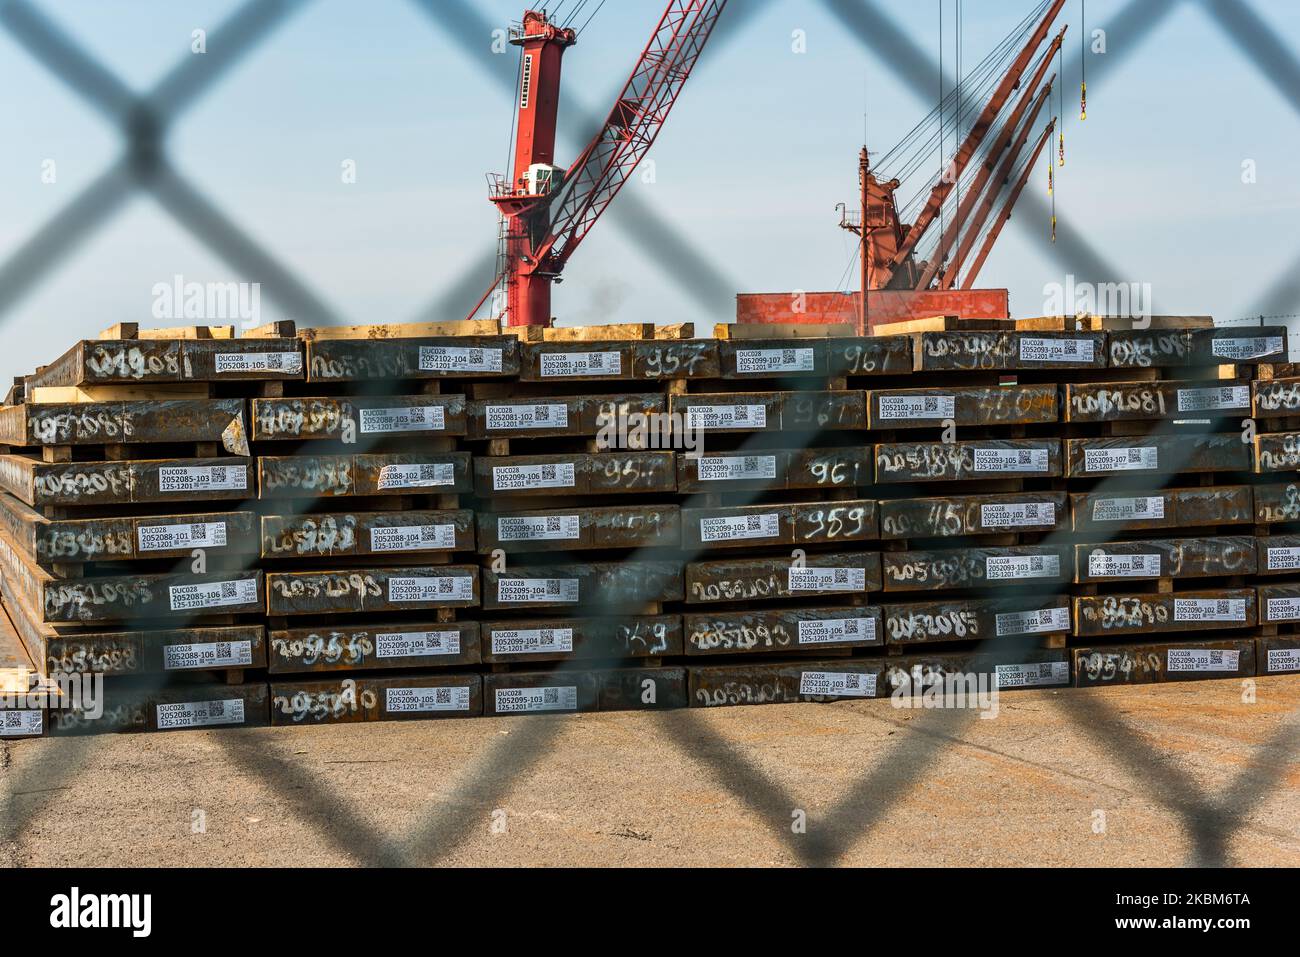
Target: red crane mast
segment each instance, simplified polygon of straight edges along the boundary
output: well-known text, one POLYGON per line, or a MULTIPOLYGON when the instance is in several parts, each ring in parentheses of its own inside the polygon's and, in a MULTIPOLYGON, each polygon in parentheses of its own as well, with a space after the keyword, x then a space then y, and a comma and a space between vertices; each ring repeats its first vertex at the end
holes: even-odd
POLYGON ((600 131, 566 171, 555 165, 554 155, 563 53, 578 40, 574 30, 552 24, 544 11, 526 10, 521 25, 511 31, 510 42, 521 47, 517 128, 511 173, 492 179, 490 198, 502 216, 501 255, 497 278, 471 314, 497 289, 504 286, 504 311, 510 326, 551 324, 551 285, 559 281, 565 264, 649 150, 667 118, 725 6, 726 0, 671 0, 600 131))

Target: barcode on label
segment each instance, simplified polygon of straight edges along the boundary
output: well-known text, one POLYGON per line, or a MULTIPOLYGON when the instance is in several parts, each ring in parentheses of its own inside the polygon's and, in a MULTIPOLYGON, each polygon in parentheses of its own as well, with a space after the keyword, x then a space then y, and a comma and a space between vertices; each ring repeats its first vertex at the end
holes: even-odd
POLYGON ((242 466, 199 466, 181 467, 163 466, 159 468, 159 491, 164 492, 192 492, 247 489, 247 469, 242 466))
POLYGON ((455 468, 453 463, 421 463, 419 464, 394 464, 381 467, 378 479, 378 489, 437 487, 455 485, 455 468))
POLYGON ((494 348, 450 347, 437 346, 420 346, 418 354, 418 368, 422 371, 428 371, 503 372, 503 350, 494 348))
POLYGON ((697 474, 700 481, 746 480, 771 480, 776 478, 776 456, 759 455, 757 456, 733 456, 701 457, 696 460, 697 474))
POLYGON ((519 466, 494 466, 492 470, 494 491, 514 491, 535 488, 569 488, 575 486, 575 465, 571 463, 519 466))
POLYGON ((798 622, 798 644, 874 642, 876 638, 876 620, 872 618, 846 618, 842 619, 822 619, 802 620, 798 622))
POLYGON ((1174 620, 1195 622, 1200 621, 1246 621, 1245 599, 1194 599, 1174 598, 1174 620))
POLYGON ((1135 520, 1156 520, 1163 519, 1165 515, 1164 500, 1163 496, 1128 498, 1098 499, 1094 501, 1092 518, 1094 522, 1126 521, 1135 520))
POLYGON ((1070 630, 1070 618, 1068 608, 1058 607, 997 614, 995 620, 996 632, 998 636, 1051 633, 1070 630))
POLYGON ((362 434, 446 430, 445 409, 441 406, 415 406, 399 408, 364 408, 359 411, 360 423, 360 430, 362 434))
POLYGON ((792 348, 786 349, 736 350, 736 370, 738 374, 757 374, 787 372, 811 372, 814 368, 814 350, 810 348, 792 348))
POLYGON ((449 655, 456 655, 460 653, 461 647, 459 631, 435 631, 380 633, 375 634, 375 653, 377 658, 398 658, 449 655))
POLYGON ((1049 457, 1047 449, 1019 449, 975 448, 973 455, 975 472, 1047 472, 1049 468, 1049 457))
POLYGON ((816 696, 874 697, 876 692, 876 674, 803 671, 800 676, 800 695, 816 696))
POLYGON ((700 519, 699 527, 701 541, 705 542, 770 538, 778 536, 780 532, 780 515, 773 513, 768 514, 726 517, 713 517, 700 519))
POLYGON ((986 578, 990 580, 1001 580, 1017 578, 1055 578, 1060 576, 1060 556, 1055 554, 1049 555, 1003 556, 987 556, 985 561, 986 567, 986 578))
POLYGON ((788 571, 788 590, 792 592, 807 591, 864 591, 866 587, 866 572, 864 568, 842 567, 791 567, 788 571))
POLYGON ((1239 664, 1239 652, 1235 650, 1201 649, 1171 649, 1167 650, 1166 667, 1167 672, 1195 672, 1216 671, 1237 672, 1239 664))
POLYGON ((585 353, 543 353, 540 357, 540 373, 542 377, 590 376, 621 375, 621 355, 617 352, 587 352, 585 353))

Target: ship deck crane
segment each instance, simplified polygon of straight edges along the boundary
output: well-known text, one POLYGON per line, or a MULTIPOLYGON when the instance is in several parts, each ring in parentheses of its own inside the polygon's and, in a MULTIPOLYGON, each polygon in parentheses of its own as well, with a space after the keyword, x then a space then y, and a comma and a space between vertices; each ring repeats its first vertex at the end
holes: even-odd
POLYGON ((727 0, 671 0, 602 127, 567 170, 554 165, 554 156, 563 52, 578 41, 575 29, 552 22, 545 11, 527 10, 509 40, 521 49, 512 168, 509 174, 490 177, 490 197, 501 217, 498 275, 470 314, 471 318, 494 292, 501 294, 493 313, 504 313, 508 326, 550 325, 552 284, 560 281, 566 263, 650 149, 701 54, 727 0))

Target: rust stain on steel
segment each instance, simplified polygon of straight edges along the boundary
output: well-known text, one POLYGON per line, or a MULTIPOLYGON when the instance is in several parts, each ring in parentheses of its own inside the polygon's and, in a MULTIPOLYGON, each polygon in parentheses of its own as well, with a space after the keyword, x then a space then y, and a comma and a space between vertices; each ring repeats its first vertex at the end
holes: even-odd
POLYGON ((259 613, 264 609, 262 572, 258 571, 232 571, 201 574, 155 574, 115 575, 44 582, 39 598, 46 622, 104 622, 151 618, 197 617, 206 614, 259 613))
POLYGON ((247 455, 244 427, 244 399, 157 399, 146 400, 6 406, 0 409, 0 442, 18 447, 99 444, 123 444, 224 441, 232 454, 247 455))
POLYGON ((1134 634, 1251 627, 1256 624, 1256 591, 1250 588, 1209 590, 1170 594, 1115 595, 1075 597, 1075 635, 1082 636, 1130 635, 1134 634), (1196 603, 1179 617, 1179 603, 1196 603), (1210 617, 1210 611, 1216 612, 1218 617, 1210 617))
POLYGON ((50 733, 54 735, 74 735, 119 732, 137 732, 186 729, 190 724, 160 728, 159 707, 186 703, 211 703, 210 717, 203 723, 203 727, 260 727, 268 725, 270 720, 268 686, 263 682, 243 685, 225 685, 221 684, 189 685, 150 690, 111 683, 106 684, 102 701, 103 713, 98 717, 90 717, 83 709, 61 708, 50 710, 50 733))
POLYGON ((1009 532, 1042 532, 1055 530, 1066 522, 1066 492, 1017 492, 979 495, 886 500, 879 503, 881 539, 946 537, 1009 532))
POLYGON ((1119 542, 1075 545, 1075 581, 1082 582, 1136 580, 1166 577, 1205 577, 1255 574, 1257 569, 1256 541, 1253 536, 1215 537, 1134 540, 1119 542))
POLYGON ((957 549, 886 552, 881 555, 884 590, 888 592, 970 588, 997 585, 1021 586, 1026 583, 1050 585, 1070 580, 1072 557, 1069 545, 1035 546, 969 547, 957 549))
POLYGON ((642 493, 675 491, 674 453, 669 451, 612 451, 592 454, 580 453, 553 455, 475 456, 473 461, 475 493, 480 497, 642 493))
POLYGON ((479 553, 486 554, 498 548, 511 552, 564 550, 598 548, 681 547, 680 509, 674 505, 633 506, 590 507, 496 512, 478 512, 477 517, 479 553))
POLYGON ((1256 675, 1255 644, 1251 639, 1206 641, 1195 639, 1184 643, 1139 644, 1107 647, 1079 648, 1072 651, 1075 687, 1104 687, 1109 685, 1157 683, 1171 681, 1252 676, 1256 675), (1207 671, 1170 669, 1170 653, 1189 650, 1203 653, 1220 652, 1223 656, 1207 671))
POLYGON ((1253 444, 1254 471, 1259 473, 1300 470, 1300 432, 1284 432, 1256 435, 1253 444))
POLYGON ((119 631, 51 636, 45 639, 44 667, 47 674, 68 673, 102 673, 107 675, 156 674, 186 669, 168 667, 169 660, 166 649, 197 644, 215 644, 234 649, 246 644, 248 651, 248 663, 238 667, 263 668, 267 665, 265 629, 261 624, 140 631, 119 631))
POLYGON ((466 717, 482 714, 482 679, 477 675, 412 675, 378 678, 365 676, 295 681, 275 681, 270 684, 271 724, 281 726, 466 717))
POLYGON ((1026 636, 1069 634, 1071 630, 1068 595, 1043 595, 993 599, 932 599, 928 601, 898 604, 890 603, 883 606, 885 641, 889 644, 906 645, 937 642, 1022 638, 1026 636))
POLYGON ((915 355, 915 371, 1012 371, 1026 369, 1098 369, 1107 366, 1106 336, 1100 332, 1066 332, 1052 331, 1030 332, 955 331, 919 333, 916 338, 915 355))
POLYGON ((272 630, 268 638, 268 673, 279 674, 392 669, 447 668, 480 663, 479 623, 475 622, 401 622, 349 624, 272 630))
POLYGON ((41 463, 18 455, 0 455, 0 487, 29 505, 95 505, 152 502, 246 499, 252 486, 252 460, 241 458, 170 459, 58 464, 41 463))
POLYGON ((821 661, 812 660, 795 663, 765 663, 761 661, 689 668, 690 706, 695 707, 770 704, 798 702, 823 702, 881 697, 889 695, 885 679, 887 664, 884 658, 841 658, 821 661), (850 684, 853 693, 836 695, 805 693, 800 689, 816 686, 816 676, 826 674, 856 676, 850 684), (814 676, 811 681, 805 675, 814 676))
POLYGON ((219 340, 83 340, 41 371, 25 379, 29 394, 33 387, 117 384, 152 384, 186 382, 244 380, 290 380, 303 378, 302 347, 296 339, 227 339, 219 340))
POLYGON ((1251 415, 1249 382, 1208 381, 1065 384, 1064 420, 1070 422, 1094 422, 1177 419, 1181 416, 1200 416, 1251 415))
POLYGON ((666 409, 666 397, 661 394, 640 394, 596 395, 474 400, 467 404, 468 438, 479 440, 506 437, 527 438, 531 437, 594 436, 607 429, 616 430, 621 420, 628 422, 631 429, 638 420, 630 417, 662 414, 666 409))
POLYGON ((873 551, 808 555, 801 566, 788 557, 690 562, 686 568, 686 594, 688 603, 753 601, 761 599, 842 595, 861 595, 881 588, 881 556, 873 551))
POLYGON ((1059 440, 1012 439, 1008 440, 974 440, 951 443, 936 442, 914 443, 883 443, 875 446, 876 480, 878 484, 955 480, 1057 477, 1061 475, 1061 445, 1059 440))
POLYGON ((848 489, 872 484, 871 448, 867 445, 841 448, 704 453, 697 457, 679 456, 677 462, 677 490, 684 493, 777 489, 848 489))
POLYGON ((1238 433, 1217 433, 1211 434, 1177 435, 1166 434, 1108 438, 1066 439, 1067 477, 1091 477, 1115 474, 1132 475, 1234 471, 1251 471, 1250 448, 1238 433))
POLYGON ((256 398, 252 400, 253 441, 272 441, 318 439, 345 440, 350 433, 354 442, 367 434, 417 438, 424 435, 453 436, 465 435, 465 397, 458 394, 443 395, 422 395, 295 398, 256 398))
POLYGON ((470 550, 474 549, 473 514, 470 510, 404 510, 400 511, 348 512, 301 515, 261 516, 261 556, 266 559, 470 550))
POLYGON ((267 614, 274 616, 285 615, 414 610, 476 606, 479 602, 479 568, 472 565, 438 565, 336 570, 332 571, 273 571, 267 573, 267 614))
POLYGON ((302 498, 377 495, 382 494, 446 494, 470 491, 469 470, 470 454, 466 452, 432 453, 405 453, 264 457, 258 457, 260 498, 302 498))
POLYGON ((515 662, 581 659, 623 659, 681 655, 683 651, 682 619, 676 615, 628 616, 614 618, 530 618, 519 620, 485 621, 481 623, 483 662, 515 662))
POLYGON ((655 340, 632 343, 632 378, 650 380, 719 378, 720 372, 717 344, 714 340, 655 340))
MULTIPOLYGON (((1211 488, 1128 490, 1100 493, 1074 493, 1070 495, 1073 528, 1077 531, 1115 532, 1129 530, 1249 523, 1252 519, 1253 498, 1251 486, 1220 486, 1211 488)), ((1300 489, 1297 489, 1296 517, 1300 519, 1300 489)), ((1255 495, 1265 486, 1255 487, 1255 495)))
POLYGON ((869 427, 877 429, 902 428, 941 428, 950 421, 959 426, 1055 423, 1058 419, 1058 391, 1055 385, 1024 385, 1020 386, 934 388, 870 390, 866 395, 870 417, 869 427))
POLYGON ((689 509, 683 512, 683 545, 689 548, 728 548, 778 544, 790 545, 821 544, 874 540, 878 538, 877 504, 874 498, 831 502, 797 503, 689 509))
POLYGON ((684 618, 687 655, 753 654, 772 653, 822 653, 831 648, 875 648, 883 646, 882 612, 879 607, 858 607, 771 609, 688 614, 684 618))
POLYGON ((308 381, 327 382, 461 378, 498 378, 517 375, 520 370, 518 341, 512 336, 443 337, 375 340, 358 339, 314 340, 306 342, 308 381))
POLYGON ((679 601, 683 596, 681 562, 665 561, 629 561, 625 562, 593 562, 516 566, 500 572, 483 570, 484 610, 497 610, 534 607, 563 607, 616 612, 621 609, 631 612, 648 602, 679 601))

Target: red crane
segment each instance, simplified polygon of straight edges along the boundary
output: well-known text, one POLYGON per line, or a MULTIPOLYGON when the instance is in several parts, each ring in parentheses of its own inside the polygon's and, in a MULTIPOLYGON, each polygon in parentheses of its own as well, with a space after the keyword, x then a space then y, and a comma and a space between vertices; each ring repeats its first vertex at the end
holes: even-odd
POLYGON ((511 173, 491 179, 490 199, 498 208, 502 222, 498 276, 470 315, 497 289, 504 290, 504 310, 509 326, 550 325, 552 284, 560 281, 565 264, 649 150, 667 118, 725 6, 726 0, 671 0, 600 131, 567 170, 554 165, 554 155, 563 53, 578 40, 575 30, 552 23, 545 11, 527 10, 520 25, 511 30, 510 42, 521 48, 516 132, 511 173))

